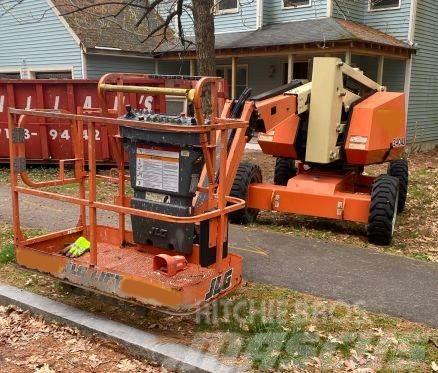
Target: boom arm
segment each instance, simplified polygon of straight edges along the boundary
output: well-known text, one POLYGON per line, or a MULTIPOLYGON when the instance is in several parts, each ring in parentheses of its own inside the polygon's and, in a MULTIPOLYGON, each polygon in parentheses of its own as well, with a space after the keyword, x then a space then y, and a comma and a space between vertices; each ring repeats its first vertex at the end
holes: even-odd
POLYGON ((323 164, 328 164, 339 160, 341 156, 342 138, 341 136, 348 126, 345 114, 350 111, 353 105, 370 93, 383 92, 387 89, 364 75, 361 71, 346 64, 338 58, 324 58, 314 58, 313 77, 312 82, 297 86, 289 90, 266 99, 264 94, 258 96, 264 99, 255 102, 259 118, 263 121, 266 134, 259 135, 259 142, 265 152, 276 156, 297 157, 305 162, 323 164), (308 112, 308 123, 306 116, 308 112))
POLYGON ((344 85, 345 80, 343 76, 347 76, 369 89, 375 91, 385 91, 386 89, 357 70, 344 63, 339 58, 315 58, 314 61, 312 87, 310 105, 308 132, 306 147, 305 161, 314 163, 325 164, 331 163, 338 160, 341 156, 340 152, 341 146, 338 142, 339 136, 345 129, 346 125, 343 121, 342 114, 344 109, 347 111, 354 102, 358 101, 362 97, 347 89, 344 85))

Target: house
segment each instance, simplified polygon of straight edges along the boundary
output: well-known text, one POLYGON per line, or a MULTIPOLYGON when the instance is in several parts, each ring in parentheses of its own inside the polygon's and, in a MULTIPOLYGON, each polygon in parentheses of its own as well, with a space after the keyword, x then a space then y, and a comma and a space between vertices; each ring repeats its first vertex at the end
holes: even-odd
MULTIPOLYGON (((438 53, 435 40, 437 32, 438 2, 432 0, 220 0, 215 9, 217 73, 229 81, 229 97, 236 97, 248 85, 256 94, 287 82, 295 78, 311 79, 312 61, 314 56, 337 56, 362 70, 369 76, 394 91, 406 91, 408 106, 409 141, 423 148, 438 143, 438 53)), ((14 9, 0 16, 0 45, 4 53, 0 53, 0 76, 43 77, 97 78, 106 72, 153 72, 177 74, 196 74, 196 57, 194 51, 175 44, 158 52, 152 47, 153 39, 143 43, 147 30, 128 31, 129 27, 116 27, 102 17, 96 19, 66 12, 63 0, 25 0, 14 9)), ((183 19, 186 36, 193 34, 192 16, 186 13, 183 19)), ((165 16, 167 11, 161 10, 161 16, 165 16)))
MULTIPOLYGON (((217 74, 225 77, 230 83, 230 97, 236 97, 247 85, 257 93, 287 82, 294 78, 310 79, 312 60, 314 56, 337 56, 349 63, 360 68, 365 74, 394 91, 406 91, 408 110, 409 141, 425 147, 438 143, 438 51, 436 39, 437 32, 438 2, 433 0, 258 0, 252 1, 224 0, 217 5, 215 18, 217 69, 217 74)), ((193 61, 194 51, 184 51, 180 48, 161 56, 160 60, 172 60, 176 62, 186 59, 193 61)), ((186 33, 193 29, 190 16, 185 16, 186 33)), ((195 66, 192 62, 192 72, 195 66)))
MULTIPOLYGON (((67 5, 69 1, 61 0, 24 0, 0 2, 0 71, 0 78, 59 78, 88 79, 99 78, 107 72, 153 72, 155 68, 154 58, 150 52, 156 44, 155 40, 143 42, 149 30, 141 29, 131 32, 131 25, 135 20, 123 18, 119 25, 89 12, 70 12, 75 9, 67 5)), ((111 8, 101 7, 102 16, 111 13, 111 8)))

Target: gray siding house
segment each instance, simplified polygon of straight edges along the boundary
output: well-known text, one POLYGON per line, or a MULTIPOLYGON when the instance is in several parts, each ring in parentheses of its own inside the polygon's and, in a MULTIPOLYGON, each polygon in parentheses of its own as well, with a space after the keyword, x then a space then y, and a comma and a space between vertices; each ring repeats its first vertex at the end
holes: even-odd
MULTIPOLYGON (((436 39, 438 32, 438 0, 220 0, 215 10, 217 73, 229 82, 229 97, 236 97, 247 85, 256 93, 273 88, 295 78, 311 79, 312 61, 315 56, 337 56, 349 63, 360 68, 369 76, 392 90, 406 92, 408 108, 409 141, 417 146, 427 147, 438 142, 438 51, 436 39)), ((10 11, 0 8, 0 77, 44 78, 51 77, 96 78, 107 72, 196 73, 196 57, 194 51, 175 45, 156 51, 151 40, 143 42, 147 30, 128 32, 129 27, 115 27, 100 18, 91 18, 86 15, 69 14, 63 6, 66 0, 25 0, 10 11)), ((186 37, 193 34, 192 16, 185 13, 184 20, 186 37)), ((161 9, 162 16, 172 9, 161 9)))
MULTIPOLYGON (((230 96, 236 96, 246 86, 252 87, 255 93, 277 86, 293 78, 311 78, 312 59, 316 56, 337 56, 349 63, 360 68, 369 76, 394 91, 406 91, 408 111, 409 141, 417 146, 428 147, 438 142, 438 47, 436 39, 438 32, 438 0, 257 0, 253 1, 225 0, 216 11, 216 41, 218 74, 228 79, 230 87, 230 96)), ((186 28, 190 34, 192 28, 191 17, 186 15, 186 28)), ((193 52, 185 51, 185 58, 195 58, 193 52)), ((160 59, 177 59, 169 53, 160 59)), ((182 61, 179 53, 177 61, 182 61)))

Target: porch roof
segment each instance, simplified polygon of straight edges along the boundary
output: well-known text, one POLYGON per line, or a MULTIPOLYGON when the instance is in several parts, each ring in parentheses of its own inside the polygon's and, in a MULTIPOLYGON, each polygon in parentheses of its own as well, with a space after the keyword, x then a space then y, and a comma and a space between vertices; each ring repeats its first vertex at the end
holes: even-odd
MULTIPOLYGON (((383 51, 387 49, 405 56, 415 52, 414 47, 390 35, 360 23, 332 18, 315 19, 267 25, 260 29, 250 31, 222 33, 216 35, 216 43, 215 47, 219 55, 223 52, 236 52, 248 50, 264 50, 264 51, 285 49, 292 46, 298 48, 302 47, 307 48, 313 47, 323 49, 336 47, 341 45, 369 49, 375 49, 383 51)), ((182 52, 193 53, 194 47, 185 48, 180 45, 176 44, 172 46, 168 45, 162 49, 161 53, 169 54, 182 52)))

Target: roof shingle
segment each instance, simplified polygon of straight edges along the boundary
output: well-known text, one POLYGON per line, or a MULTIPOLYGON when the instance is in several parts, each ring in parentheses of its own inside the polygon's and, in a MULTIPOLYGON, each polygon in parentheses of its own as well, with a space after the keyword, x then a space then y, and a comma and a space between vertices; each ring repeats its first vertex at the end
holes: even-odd
MULTIPOLYGON (((148 54, 152 52, 159 46, 164 33, 159 33, 155 37, 147 38, 150 32, 163 22, 157 12, 152 12, 139 27, 134 26, 142 14, 142 9, 134 6, 128 6, 122 10, 117 17, 114 17, 121 9, 123 5, 117 4, 108 4, 108 0, 52 0, 54 5, 86 48, 104 47, 109 48, 115 48, 125 52, 144 53, 148 54)), ((167 37, 172 38, 171 33, 167 37)))
MULTIPOLYGON (((252 48, 293 45, 302 44, 347 41, 360 41, 383 45, 403 48, 408 49, 413 49, 410 45, 390 35, 360 23, 332 18, 322 18, 318 19, 314 19, 267 25, 260 29, 250 31, 222 33, 216 35, 216 49, 231 49, 252 48)), ((181 51, 186 49, 177 44, 171 45, 168 44, 161 49, 162 53, 167 49, 173 51, 181 51)))
MULTIPOLYGON (((163 33, 147 39, 150 32, 163 22, 159 14, 154 12, 137 28, 135 24, 142 14, 142 9, 135 6, 128 6, 116 17, 112 17, 124 6, 119 4, 108 4, 108 0, 53 0, 53 3, 86 48, 102 47, 119 49, 124 52, 131 52, 145 54, 151 54, 156 51, 161 53, 194 50, 193 44, 189 49, 181 45, 169 29, 167 34, 169 41, 161 45, 163 38, 163 33), (79 11, 74 11, 88 5, 92 7, 79 11)), ((351 41, 359 41, 414 50, 410 45, 392 36, 363 24, 350 21, 332 18, 322 18, 267 25, 260 29, 241 32, 233 32, 217 34, 215 48, 219 50, 226 49, 259 48, 314 43, 321 44, 330 42, 351 41)))

